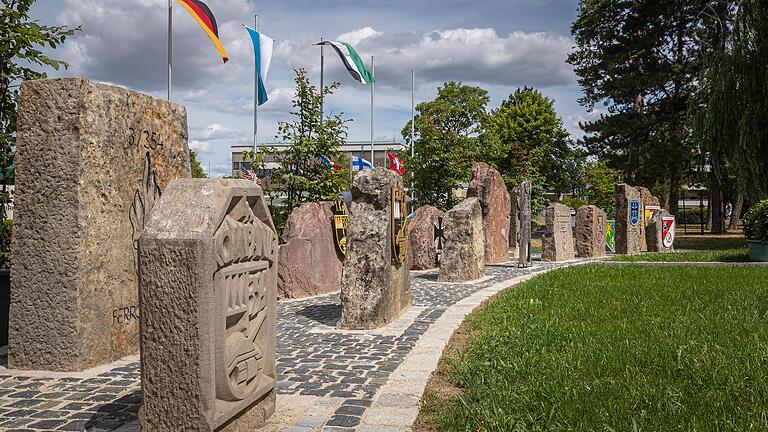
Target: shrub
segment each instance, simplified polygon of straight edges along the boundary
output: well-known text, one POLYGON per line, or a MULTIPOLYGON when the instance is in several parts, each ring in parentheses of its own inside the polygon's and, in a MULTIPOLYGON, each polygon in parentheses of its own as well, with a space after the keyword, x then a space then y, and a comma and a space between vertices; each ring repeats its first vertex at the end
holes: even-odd
POLYGON ((587 201, 579 198, 575 198, 569 197, 568 198, 564 198, 561 202, 561 204, 565 205, 575 210, 583 206, 588 205, 587 201))
POLYGON ((681 225, 685 224, 690 225, 695 225, 699 224, 706 223, 708 218, 708 213, 706 208, 694 207, 696 208, 686 208, 684 213, 682 208, 678 209, 678 214, 676 215, 677 223, 681 225))
POLYGON ((754 205, 746 214, 744 217, 744 230, 745 234, 748 239, 761 241, 764 243, 768 243, 768 200, 763 200, 754 205))

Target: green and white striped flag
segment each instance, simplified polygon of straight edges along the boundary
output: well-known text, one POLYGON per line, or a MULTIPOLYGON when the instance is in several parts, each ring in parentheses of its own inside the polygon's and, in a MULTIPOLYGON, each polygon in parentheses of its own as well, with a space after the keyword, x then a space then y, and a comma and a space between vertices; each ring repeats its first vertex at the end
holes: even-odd
POLYGON ((339 55, 351 76, 356 80, 364 84, 371 84, 374 82, 374 78, 371 74, 365 67, 361 58, 352 46, 346 42, 336 41, 324 41, 317 44, 318 45, 331 45, 339 55))

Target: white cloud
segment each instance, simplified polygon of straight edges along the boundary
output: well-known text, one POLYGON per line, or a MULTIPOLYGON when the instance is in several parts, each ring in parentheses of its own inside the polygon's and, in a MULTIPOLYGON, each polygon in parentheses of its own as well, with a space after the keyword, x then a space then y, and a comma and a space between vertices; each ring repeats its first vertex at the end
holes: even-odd
MULTIPOLYGON (((531 33, 516 31, 501 37, 494 29, 487 28, 438 30, 421 33, 408 32, 388 34, 377 31, 369 26, 338 36, 339 40, 356 41, 356 50, 368 64, 371 53, 376 55, 376 74, 378 82, 384 85, 402 88, 410 87, 410 71, 415 68, 419 83, 434 83, 453 80, 491 85, 503 85, 510 86, 529 85, 541 88, 562 85, 572 85, 576 82, 572 67, 565 62, 567 56, 573 45, 573 41, 565 36, 549 33, 531 33)), ((291 66, 298 67, 306 64, 308 58, 317 57, 317 50, 306 40, 287 40, 277 45, 276 54, 291 66)), ((332 79, 344 79, 341 61, 326 61, 326 67, 332 79)))
POLYGON ((189 140, 189 148, 199 154, 209 154, 214 153, 213 148, 210 142, 201 141, 197 140, 189 140))
POLYGON ((223 139, 234 138, 242 136, 243 132, 238 129, 230 128, 221 124, 213 123, 202 129, 196 130, 191 134, 193 140, 203 141, 207 141, 223 139))

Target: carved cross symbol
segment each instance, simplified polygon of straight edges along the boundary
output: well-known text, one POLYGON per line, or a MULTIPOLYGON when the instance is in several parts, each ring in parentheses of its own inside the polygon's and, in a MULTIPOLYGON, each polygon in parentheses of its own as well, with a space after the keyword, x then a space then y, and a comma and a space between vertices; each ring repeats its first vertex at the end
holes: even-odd
POLYGON ((436 248, 439 252, 443 249, 444 241, 444 236, 443 217, 437 217, 437 221, 434 224, 434 237, 436 248))

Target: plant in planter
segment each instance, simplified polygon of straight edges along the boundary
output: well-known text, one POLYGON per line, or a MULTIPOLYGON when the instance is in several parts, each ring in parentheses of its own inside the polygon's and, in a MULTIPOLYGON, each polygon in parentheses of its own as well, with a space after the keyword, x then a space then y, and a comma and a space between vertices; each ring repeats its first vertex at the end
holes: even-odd
POLYGON ((763 261, 768 262, 768 200, 763 200, 754 205, 744 217, 744 231, 749 244, 749 248, 750 258, 754 261, 763 261))

